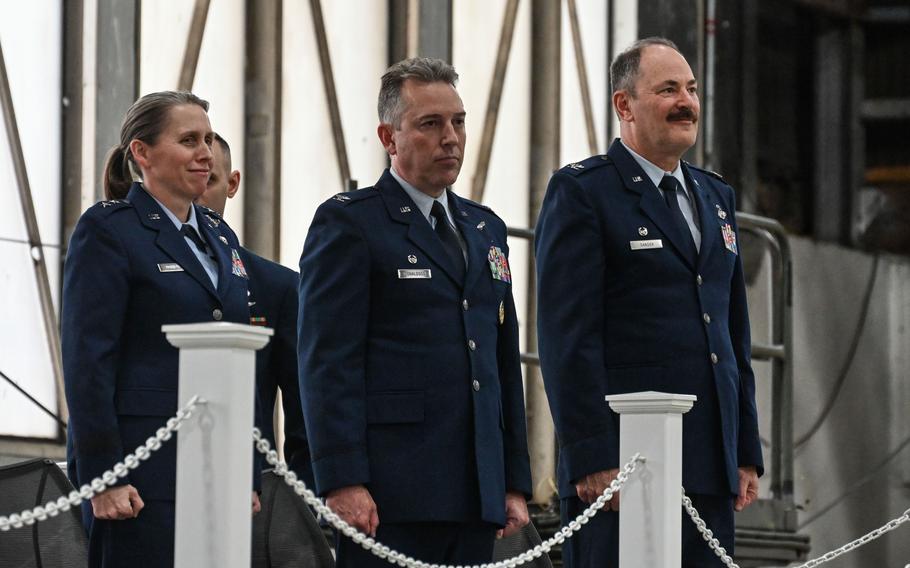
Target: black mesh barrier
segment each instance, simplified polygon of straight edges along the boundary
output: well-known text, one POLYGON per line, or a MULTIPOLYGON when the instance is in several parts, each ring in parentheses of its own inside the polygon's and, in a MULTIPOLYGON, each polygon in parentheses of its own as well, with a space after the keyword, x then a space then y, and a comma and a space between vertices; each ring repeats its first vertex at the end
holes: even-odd
MULTIPOLYGON (((529 523, 518 532, 508 537, 496 540, 494 547, 493 561, 496 562, 508 559, 519 555, 539 545, 542 541, 533 523, 529 523)), ((521 565, 531 568, 554 568, 547 554, 542 554, 541 556, 528 563, 521 565)))
MULTIPOLYGON (((78 505, 69 510, 32 525, 0 532, 0 568, 85 568, 87 564, 87 538, 83 529, 78 505)), ((0 514, 8 515, 30 509, 69 494, 74 488, 65 475, 52 460, 39 458, 0 468, 0 514)))
POLYGON ((334 567, 334 560, 328 543, 310 509, 298 495, 278 476, 273 471, 265 471, 262 476, 262 492, 260 498, 262 509, 253 519, 252 568, 289 568, 293 567, 330 568, 334 567))

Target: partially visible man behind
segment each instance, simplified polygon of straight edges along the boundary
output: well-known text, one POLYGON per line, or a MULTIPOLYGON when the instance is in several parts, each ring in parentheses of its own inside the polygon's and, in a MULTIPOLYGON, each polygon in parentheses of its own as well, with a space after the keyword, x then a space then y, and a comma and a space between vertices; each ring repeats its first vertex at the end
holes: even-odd
MULTIPOLYGON (((607 154, 567 166, 552 176, 539 218, 536 235, 539 347, 543 376, 560 443, 559 482, 563 519, 572 519, 601 493, 618 473, 618 418, 603 401, 606 394, 653 390, 697 395, 695 407, 683 417, 683 485, 708 525, 728 551, 733 551, 733 514, 756 499, 762 464, 750 353, 750 331, 735 215, 734 191, 719 175, 689 165, 680 158, 696 141, 699 113, 697 84, 689 65, 673 43, 663 38, 649 38, 634 43, 611 64, 614 109, 620 121, 620 139, 613 142, 607 154)), ((617 566, 618 502, 617 498, 566 546, 564 553, 567 568, 617 566)), ((722 566, 687 518, 683 519, 683 567, 722 566)))
MULTIPOLYGON (((298 300, 297 295, 298 276, 295 271, 241 248, 239 253, 249 277, 249 296, 250 324, 274 328, 274 334, 268 344, 256 353, 256 378, 263 433, 275 447, 276 440, 271 418, 279 387, 282 394, 282 406, 284 413, 284 457, 289 466, 311 488, 313 484, 312 470, 309 461, 309 451, 299 394, 296 344, 298 300)), ((222 216, 228 199, 235 196, 239 188, 241 173, 232 169, 230 146, 225 139, 216 133, 212 149, 213 163, 208 185, 203 195, 196 200, 197 204, 207 207, 222 216)))
MULTIPOLYGON (((318 492, 327 497, 327 504, 346 521, 390 547, 427 562, 471 564, 490 562, 496 532, 512 533, 528 522, 525 496, 531 491, 516 313, 513 300, 504 222, 486 207, 457 196, 449 188, 460 172, 465 142, 465 110, 455 87, 457 73, 447 62, 433 59, 409 59, 393 65, 381 79, 378 135, 392 162, 374 187, 336 195, 317 208, 301 257, 299 336, 300 384, 318 492)), ((388 565, 347 538, 336 536, 337 565, 342 568, 384 567, 388 565)))

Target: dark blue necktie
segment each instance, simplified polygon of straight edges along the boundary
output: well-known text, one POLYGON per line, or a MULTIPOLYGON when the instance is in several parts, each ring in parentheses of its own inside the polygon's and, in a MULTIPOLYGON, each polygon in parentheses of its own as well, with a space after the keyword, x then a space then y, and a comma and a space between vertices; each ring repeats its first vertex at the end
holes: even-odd
POLYGON ((677 194, 681 188, 678 181, 675 177, 668 175, 664 175, 658 187, 664 192, 664 197, 679 234, 683 239, 686 254, 690 255, 690 259, 694 261, 697 257, 697 251, 691 231, 687 222, 679 206, 677 194))
POLYGON ((206 245, 202 238, 193 226, 189 224, 182 224, 181 233, 186 237, 187 237, 194 243, 198 250, 204 254, 208 255, 208 253, 206 245))
POLYGON ((434 200, 430 215, 435 219, 435 231, 442 243, 444 248, 454 264, 455 274, 459 282, 463 282, 465 275, 465 262, 463 252, 457 236, 449 223, 445 210, 440 202, 434 200))

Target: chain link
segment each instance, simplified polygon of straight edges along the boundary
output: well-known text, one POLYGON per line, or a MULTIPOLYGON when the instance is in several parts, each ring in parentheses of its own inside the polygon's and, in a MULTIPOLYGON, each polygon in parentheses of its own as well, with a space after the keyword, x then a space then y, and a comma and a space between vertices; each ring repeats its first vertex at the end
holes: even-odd
POLYGON ((194 395, 184 407, 177 411, 176 415, 166 422, 166 426, 159 428, 154 436, 147 439, 145 443, 101 475, 79 489, 46 504, 8 516, 0 516, 0 531, 7 531, 13 528, 21 528, 56 516, 62 511, 68 511, 71 507, 78 506, 83 500, 88 500, 112 486, 132 470, 136 469, 176 433, 183 422, 190 418, 197 405, 204 405, 205 401, 194 395))
POLYGON ((683 488, 682 497, 682 504, 704 539, 715 554, 728 568, 740 568, 727 553, 726 550, 714 536, 712 531, 708 529, 706 523, 700 517, 691 500, 685 493, 683 488))
MULTIPOLYGON (((0 516, 0 531, 28 526, 58 515, 106 490, 146 460, 178 431, 182 423, 190 418, 197 405, 202 405, 207 402, 195 395, 171 419, 141 446, 101 475, 79 489, 46 504, 8 516, 0 516)), ((266 456, 266 461, 275 467, 275 472, 311 507, 337 529, 373 554, 391 563, 410 568, 472 568, 468 566, 452 566, 426 563, 393 550, 354 528, 327 507, 281 460, 258 429, 254 428, 253 435, 257 450, 266 456)), ((646 460, 637 452, 623 467, 607 489, 581 514, 546 541, 512 558, 493 563, 483 564, 478 568, 514 568, 548 553, 552 548, 570 538, 586 524, 619 491, 639 463, 646 460)), ((910 520, 910 508, 901 516, 841 547, 793 568, 814 568, 879 538, 910 520)), ((739 568, 706 525, 683 490, 682 505, 711 549, 727 568, 739 568)))
MULTIPOLYGON (((893 519, 884 525, 855 540, 848 543, 837 549, 792 568, 814 568, 830 561, 846 553, 863 546, 891 531, 910 520, 910 508, 899 517, 893 519)), ((727 554, 706 524, 700 517, 689 498, 683 491, 682 500, 684 507, 704 539, 715 554, 728 568, 739 568, 727 554)))
POLYGON ((867 544, 872 541, 897 528, 910 520, 910 509, 908 509, 899 517, 893 519, 884 525, 855 540, 850 542, 835 550, 829 552, 819 557, 792 568, 813 568, 830 561, 844 554, 867 544))
POLYGON ((639 463, 645 461, 638 452, 625 464, 607 489, 581 514, 557 532, 553 537, 529 550, 509 559, 477 566, 457 566, 432 564, 412 558, 400 552, 393 550, 354 528, 342 519, 329 508, 288 468, 287 464, 279 459, 276 451, 271 449, 269 441, 261 436, 260 430, 254 428, 253 437, 257 450, 266 456, 267 462, 275 467, 274 472, 278 475, 312 508, 340 532, 376 556, 392 564, 412 568, 514 568, 531 561, 547 553, 555 546, 570 538, 586 524, 620 489, 639 463))

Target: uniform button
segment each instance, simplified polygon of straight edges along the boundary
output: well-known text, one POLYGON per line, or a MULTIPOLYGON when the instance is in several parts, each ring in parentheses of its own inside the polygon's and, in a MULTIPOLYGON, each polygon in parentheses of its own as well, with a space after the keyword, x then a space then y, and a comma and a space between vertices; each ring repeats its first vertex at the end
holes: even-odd
POLYGON ((479 391, 480 389, 480 383, 478 380, 474 379, 472 382, 472 387, 475 392, 479 391))
POLYGON ((476 344, 474 340, 473 339, 469 339, 467 343, 469 348, 471 351, 475 351, 476 349, 476 344))
POLYGON ((701 286, 703 283, 703 279, 701 275, 699 273, 696 278, 697 285, 701 286))
POLYGON ((709 314, 708 313, 704 313, 703 315, 703 319, 706 324, 710 324, 711 320, 711 318, 709 314))
POLYGON ((462 303, 463 310, 466 311, 469 309, 469 303, 467 299, 464 299, 462 303))
POLYGON ((221 309, 215 308, 212 312, 212 316, 214 320, 219 321, 223 318, 223 313, 221 309))
POLYGON ((717 364, 718 362, 718 356, 715 354, 717 353, 711 353, 710 356, 711 361, 713 364, 717 364))

